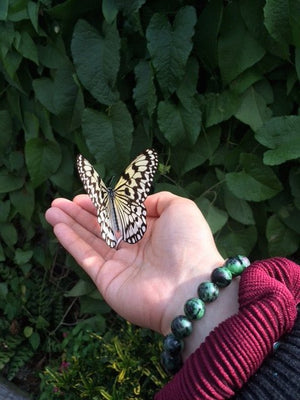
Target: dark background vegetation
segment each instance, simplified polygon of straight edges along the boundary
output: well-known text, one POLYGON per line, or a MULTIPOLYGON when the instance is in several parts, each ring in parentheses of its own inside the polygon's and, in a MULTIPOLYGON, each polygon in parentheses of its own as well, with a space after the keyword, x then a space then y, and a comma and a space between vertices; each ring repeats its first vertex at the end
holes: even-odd
POLYGON ((60 196, 71 198, 82 191, 75 167, 75 156, 80 151, 95 165, 105 180, 120 173, 132 158, 151 145, 158 151, 160 163, 154 186, 155 191, 168 190, 194 200, 208 220, 222 255, 246 254, 252 259, 274 256, 296 257, 299 244, 300 222, 300 118, 299 114, 300 42, 300 0, 167 1, 143 0, 65 0, 0 0, 0 348, 0 368, 2 374, 27 390, 36 398, 150 399, 166 379, 159 366, 159 348, 157 337, 151 332, 138 329, 117 318, 103 301, 87 277, 58 244, 43 217, 53 198, 60 196))

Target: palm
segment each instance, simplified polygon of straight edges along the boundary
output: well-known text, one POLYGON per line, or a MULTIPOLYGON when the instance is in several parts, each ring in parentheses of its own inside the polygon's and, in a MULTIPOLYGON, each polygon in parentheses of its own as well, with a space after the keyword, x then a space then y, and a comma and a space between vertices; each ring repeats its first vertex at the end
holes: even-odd
POLYGON ((201 274, 199 266, 203 263, 219 264, 222 260, 216 249, 208 226, 197 207, 190 201, 170 194, 165 191, 148 197, 146 201, 147 214, 147 232, 141 241, 133 245, 121 242, 117 251, 108 247, 99 237, 100 231, 95 214, 94 208, 86 195, 77 196, 73 202, 59 198, 53 202, 52 207, 46 214, 47 221, 54 226, 54 231, 59 240, 91 277, 107 302, 122 316, 135 324, 148 327, 161 332, 166 329, 164 325, 169 323, 167 314, 172 314, 172 307, 179 308, 174 299, 174 292, 180 284, 181 292, 186 290, 195 275, 198 279, 201 274))

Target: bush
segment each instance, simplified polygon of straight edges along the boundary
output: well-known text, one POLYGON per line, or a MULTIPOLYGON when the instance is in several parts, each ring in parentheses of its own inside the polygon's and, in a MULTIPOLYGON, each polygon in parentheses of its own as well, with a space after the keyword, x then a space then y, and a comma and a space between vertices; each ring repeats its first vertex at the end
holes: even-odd
POLYGON ((74 324, 80 319, 101 314, 105 320, 109 314, 99 295, 95 298, 94 287, 73 260, 59 249, 44 219, 44 213, 54 197, 61 196, 71 198, 82 190, 74 165, 77 152, 81 152, 96 166, 104 180, 121 173, 130 160, 146 147, 153 146, 158 150, 160 163, 155 185, 155 191, 168 190, 194 200, 207 218, 222 255, 244 254, 253 259, 272 256, 295 256, 299 246, 300 170, 298 161, 300 153, 299 79, 300 75, 300 11, 296 0, 185 1, 159 2, 152 0, 123 1, 73 0, 58 1, 52 0, 3 0, 0 5, 0 82, 1 88, 0 125, 0 369, 11 379, 18 379, 18 370, 29 366, 33 371, 48 363, 48 358, 59 357, 64 323, 74 324), (82 291, 70 290, 78 284, 82 291))

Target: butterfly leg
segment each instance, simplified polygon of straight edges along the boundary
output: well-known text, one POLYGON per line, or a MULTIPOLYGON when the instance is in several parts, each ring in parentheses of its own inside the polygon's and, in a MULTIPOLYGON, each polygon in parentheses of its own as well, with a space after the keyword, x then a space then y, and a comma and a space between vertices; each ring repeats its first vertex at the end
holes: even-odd
POLYGON ((124 237, 120 236, 117 241, 116 246, 115 244, 115 249, 118 250, 118 247, 120 243, 123 239, 123 238, 124 237))

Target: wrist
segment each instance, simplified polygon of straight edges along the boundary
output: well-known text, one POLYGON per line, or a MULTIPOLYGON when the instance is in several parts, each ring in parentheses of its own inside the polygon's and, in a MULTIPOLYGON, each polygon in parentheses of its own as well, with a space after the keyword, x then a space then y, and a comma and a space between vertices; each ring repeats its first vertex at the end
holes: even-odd
POLYGON ((162 365, 167 372, 172 374, 178 371, 181 367, 183 362, 190 354, 196 350, 214 328, 238 312, 238 299, 239 283, 237 279, 233 280, 239 276, 250 263, 246 256, 238 256, 229 258, 224 264, 213 269, 209 279, 206 279, 197 286, 197 291, 198 297, 194 296, 185 300, 184 309, 184 313, 176 316, 171 323, 172 334, 167 335, 163 343, 163 351, 161 357, 162 365), (221 289, 227 288, 230 284, 230 288, 220 301, 221 289), (201 330, 195 323, 202 319, 206 313, 206 317, 201 325, 201 330), (207 316, 207 308, 210 309, 210 317, 207 316), (184 350, 183 354, 180 353, 184 350))
POLYGON ((177 281, 176 286, 174 286, 173 295, 168 299, 166 299, 166 308, 161 323, 161 332, 164 336, 171 332, 171 321, 177 316, 184 313, 184 305, 187 300, 193 297, 198 297, 197 293, 197 289, 200 283, 206 281, 210 281, 211 274, 214 269, 223 265, 224 264, 224 260, 218 253, 214 260, 202 260, 195 266, 190 266, 185 268, 185 273, 180 282, 177 281))
POLYGON ((236 277, 228 287, 223 290, 221 288, 219 296, 215 301, 206 305, 206 310, 205 315, 200 321, 194 321, 192 334, 184 339, 184 349, 182 355, 184 361, 204 342, 206 337, 222 322, 229 318, 238 312, 239 307, 238 298, 239 284, 240 278, 236 277))

